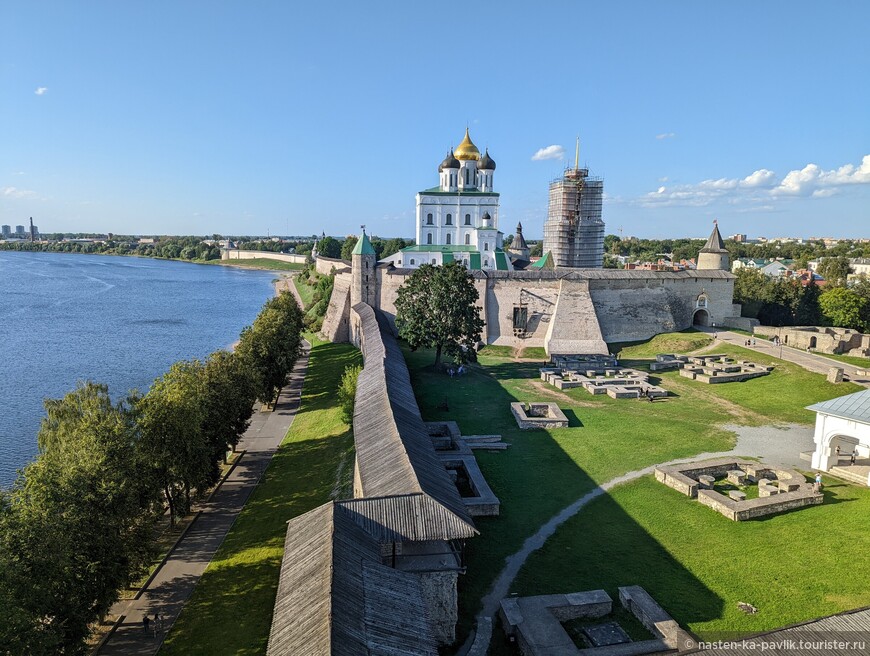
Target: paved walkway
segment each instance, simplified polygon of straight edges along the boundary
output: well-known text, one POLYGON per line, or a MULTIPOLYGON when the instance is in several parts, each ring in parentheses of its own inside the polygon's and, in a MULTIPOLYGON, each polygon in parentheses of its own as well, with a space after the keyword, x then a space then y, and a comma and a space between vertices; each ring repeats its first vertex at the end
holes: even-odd
POLYGON ((821 354, 804 351, 787 346, 776 346, 770 340, 756 338, 756 346, 744 346, 747 339, 751 339, 747 335, 710 328, 700 328, 696 326, 697 329, 710 333, 715 333, 718 340, 761 352, 773 357, 792 362, 810 371, 826 375, 831 367, 837 367, 842 368, 851 381, 861 385, 870 387, 870 376, 863 374, 858 374, 858 369, 853 365, 828 358, 821 354))
POLYGON ((157 653, 168 631, 177 618, 195 586, 264 472, 291 425, 299 406, 310 345, 303 341, 303 350, 290 377, 288 385, 282 390, 274 412, 255 412, 249 428, 241 440, 239 448, 247 451, 230 475, 209 502, 200 506, 202 513, 193 523, 139 599, 117 602, 110 612, 115 616, 126 615, 125 619, 98 652, 101 656, 120 655, 134 655, 149 656, 157 653), (141 621, 146 613, 152 619, 156 611, 163 617, 163 632, 154 636, 154 622, 146 635, 141 621))
POLYGON ((595 488, 557 514, 538 529, 536 533, 527 539, 520 550, 507 558, 505 566, 482 601, 483 608, 476 618, 476 631, 465 643, 459 653, 464 653, 468 656, 483 656, 487 654, 492 634, 494 620, 501 600, 509 595, 511 585, 530 554, 541 548, 562 524, 575 515, 590 502, 616 486, 652 473, 657 466, 696 461, 731 455, 762 457, 770 462, 791 461, 804 446, 806 438, 806 428, 794 432, 791 426, 781 429, 770 427, 764 428, 766 438, 771 438, 770 430, 779 433, 772 439, 759 439, 760 435, 751 431, 743 434, 739 431, 736 446, 731 451, 705 453, 689 458, 683 458, 653 465, 615 477, 595 488))

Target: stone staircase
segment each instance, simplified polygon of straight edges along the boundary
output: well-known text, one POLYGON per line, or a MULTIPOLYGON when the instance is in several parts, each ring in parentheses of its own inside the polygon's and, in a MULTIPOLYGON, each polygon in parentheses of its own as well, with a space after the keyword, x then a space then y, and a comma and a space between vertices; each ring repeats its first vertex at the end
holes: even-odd
POLYGON ((850 482, 865 486, 870 486, 870 466, 852 465, 854 466, 833 466, 827 473, 830 475, 841 479, 850 482))

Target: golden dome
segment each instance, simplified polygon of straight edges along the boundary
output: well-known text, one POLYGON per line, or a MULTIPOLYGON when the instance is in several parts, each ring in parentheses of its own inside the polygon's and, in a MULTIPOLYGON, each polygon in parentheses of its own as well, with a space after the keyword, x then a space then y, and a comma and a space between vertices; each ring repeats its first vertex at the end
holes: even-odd
POLYGON ((467 127, 464 139, 454 151, 454 156, 460 160, 474 160, 476 161, 480 159, 480 151, 473 143, 470 138, 468 129, 467 127))

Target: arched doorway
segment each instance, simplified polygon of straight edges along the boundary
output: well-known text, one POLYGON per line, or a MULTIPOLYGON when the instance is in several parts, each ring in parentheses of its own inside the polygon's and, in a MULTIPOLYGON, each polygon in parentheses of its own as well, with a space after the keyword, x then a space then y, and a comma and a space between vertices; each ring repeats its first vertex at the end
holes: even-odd
POLYGON ((696 326, 702 326, 706 327, 711 325, 709 313, 704 309, 697 309, 694 314, 692 323, 696 326))
POLYGON ((811 336, 809 342, 809 348, 816 348, 817 346, 817 339, 815 336, 811 336))

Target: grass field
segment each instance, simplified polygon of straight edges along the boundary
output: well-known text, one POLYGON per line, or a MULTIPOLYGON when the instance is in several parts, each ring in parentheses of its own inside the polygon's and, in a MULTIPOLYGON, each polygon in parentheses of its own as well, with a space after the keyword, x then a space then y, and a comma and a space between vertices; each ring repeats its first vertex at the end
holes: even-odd
POLYGON ((818 353, 818 355, 858 367, 863 368, 870 368, 870 358, 837 354, 818 353))
MULTIPOLYGON (((506 452, 475 452, 482 470, 502 504, 500 517, 475 519, 481 535, 467 542, 468 572, 460 580, 460 637, 470 628, 481 598, 509 555, 547 519, 598 484, 626 472, 671 459, 730 449, 734 443, 733 434, 719 427, 728 424, 758 425, 813 421, 803 406, 854 391, 857 386, 828 384, 823 377, 779 360, 772 375, 743 383, 711 386, 679 377, 676 372, 663 373, 653 379, 676 394, 652 404, 590 395, 582 389, 558 390, 539 381, 539 363, 513 360, 513 350, 487 346, 480 354, 480 367, 472 367, 468 375, 454 380, 432 370, 432 353, 405 351, 421 413, 426 420, 455 419, 464 434, 499 433, 512 445, 506 452), (508 409, 510 401, 556 401, 570 421, 568 429, 519 431, 508 409)), ((645 343, 611 345, 623 362, 643 368, 659 353, 707 350, 713 345, 710 336, 692 331, 658 336, 645 343)), ((764 363, 770 359, 739 347, 718 348, 714 351, 764 363)), ((528 578, 545 575, 540 568, 530 568, 528 578)), ((554 577, 565 568, 551 564, 554 577)))
POLYGON ((314 345, 303 389, 302 404, 286 438, 204 574, 161 650, 160 655, 210 655, 217 654, 251 655, 265 653, 277 586, 287 521, 329 500, 331 492, 346 482, 346 475, 353 463, 353 442, 350 428, 341 421, 335 393, 345 366, 361 362, 360 352, 348 345, 320 343, 314 345))
POLYGON ((315 289, 313 286, 307 284, 301 280, 299 276, 293 276, 293 283, 295 286, 304 305, 303 309, 307 310, 310 307, 313 300, 313 296, 315 289))
POLYGON ((541 550, 531 555, 511 590, 522 595, 561 593, 603 588, 616 600, 617 586, 641 584, 680 624, 705 640, 733 639, 738 634, 758 632, 870 604, 870 558, 870 536, 864 520, 870 513, 870 490, 825 479, 825 504, 753 521, 733 522, 647 476, 597 499, 559 529, 541 550), (758 607, 758 614, 746 615, 737 608, 739 600, 758 607))
POLYGON ((236 266, 248 268, 283 271, 297 271, 302 269, 305 265, 301 263, 296 263, 270 259, 266 258, 255 258, 251 259, 214 260, 208 262, 226 266, 236 266))

